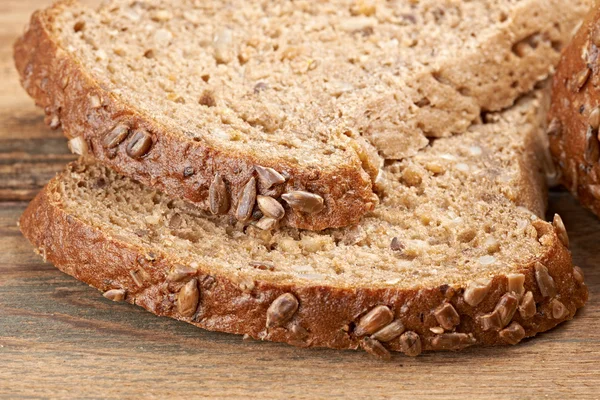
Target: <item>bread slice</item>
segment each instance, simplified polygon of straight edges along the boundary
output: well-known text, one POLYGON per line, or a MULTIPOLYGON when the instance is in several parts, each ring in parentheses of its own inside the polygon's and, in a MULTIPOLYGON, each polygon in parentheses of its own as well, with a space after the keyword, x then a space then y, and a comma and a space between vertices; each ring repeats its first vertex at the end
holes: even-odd
POLYGON ((600 52, 600 8, 596 7, 588 16, 563 54, 552 85, 552 106, 550 112, 549 136, 552 154, 557 165, 560 181, 578 198, 581 203, 600 216, 600 141, 598 136, 600 123, 600 63, 598 59, 600 52))
POLYGON ((99 164, 73 163, 35 198, 20 220, 21 230, 41 254, 61 270, 103 291, 107 298, 135 303, 156 314, 181 320, 206 329, 247 335, 257 339, 285 342, 295 345, 355 349, 359 347, 387 359, 390 350, 415 355, 424 350, 456 350, 473 345, 514 344, 573 317, 588 297, 581 270, 572 266, 566 233, 558 215, 552 225, 542 220, 545 196, 540 129, 545 115, 538 98, 525 98, 507 112, 486 115, 484 123, 473 127, 461 137, 441 138, 413 157, 387 166, 378 183, 382 194, 381 204, 354 227, 313 232, 286 227, 273 232, 242 224, 232 225, 227 216, 216 216, 122 176, 99 164))
POLYGON ((167 5, 156 1, 113 1, 95 11, 68 0, 33 15, 28 31, 15 45, 15 60, 25 88, 45 110, 51 127, 62 125, 76 152, 91 151, 100 161, 141 182, 209 209, 211 187, 220 187, 225 204, 213 204, 213 212, 236 215, 239 201, 256 167, 271 174, 265 183, 259 182, 258 193, 278 197, 287 192, 307 192, 314 207, 286 203, 281 225, 317 230, 354 224, 378 202, 371 189, 383 159, 399 159, 412 155, 429 143, 426 137, 442 137, 464 132, 483 112, 504 108, 548 75, 563 43, 592 0, 480 0, 467 2, 428 0, 418 1, 226 1, 172 1, 167 5))

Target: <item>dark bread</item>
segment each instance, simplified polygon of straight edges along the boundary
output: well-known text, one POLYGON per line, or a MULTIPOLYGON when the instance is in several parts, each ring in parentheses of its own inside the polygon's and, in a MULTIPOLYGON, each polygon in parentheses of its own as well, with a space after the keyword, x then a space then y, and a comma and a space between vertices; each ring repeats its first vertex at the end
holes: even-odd
POLYGON ((473 345, 514 344, 571 318, 588 298, 581 271, 572 265, 566 233, 559 217, 552 225, 541 220, 545 196, 540 153, 543 108, 535 98, 527 98, 507 112, 487 116, 487 121, 460 137, 438 139, 432 147, 405 161, 385 167, 382 203, 356 227, 316 233, 284 228, 273 234, 252 227, 231 226, 226 217, 213 216, 94 164, 75 163, 48 185, 29 206, 20 221, 22 231, 42 256, 65 272, 105 292, 105 297, 137 304, 158 315, 172 317, 206 329, 248 335, 256 339, 279 341, 301 346, 363 349, 386 359, 389 350, 415 355, 422 350, 457 350, 473 345))
POLYGON ((570 190, 584 206, 600 216, 600 143, 598 137, 598 126, 600 118, 600 8, 596 7, 595 11, 591 12, 585 20, 571 42, 565 49, 553 80, 552 89, 552 102, 550 111, 548 132, 551 152, 560 172, 560 182, 570 190))
MULTIPOLYGON (((312 14, 332 15, 328 24, 337 38, 331 43, 309 35, 301 47, 292 43, 305 35, 262 32, 259 40, 275 48, 247 59, 243 52, 229 60, 217 44, 229 35, 216 32, 215 49, 195 46, 206 53, 193 60, 199 65, 208 58, 212 64, 203 77, 188 77, 186 73, 177 73, 175 79, 206 86, 187 98, 179 86, 165 88, 168 98, 161 103, 153 92, 156 110, 128 94, 145 91, 125 73, 141 65, 144 77, 161 69, 176 49, 163 54, 161 46, 147 38, 146 42, 157 44, 153 49, 134 48, 133 53, 116 47, 128 33, 148 23, 154 33, 168 36, 169 18, 176 18, 179 29, 195 23, 190 40, 207 34, 204 28, 225 26, 234 17, 251 13, 250 24, 237 20, 232 34, 251 39, 244 29, 259 28, 258 3, 203 3, 202 12, 214 12, 219 16, 190 16, 176 11, 178 2, 172 2, 168 10, 161 9, 158 2, 109 2, 98 15, 73 1, 61 1, 51 8, 34 14, 27 32, 15 45, 15 61, 25 89, 47 113, 47 123, 54 128, 61 126, 77 152, 89 151, 101 162, 145 184, 208 209, 210 187, 217 174, 224 180, 229 200, 229 215, 235 215, 238 199, 257 166, 273 168, 289 179, 273 191, 259 186, 258 193, 278 196, 289 191, 308 191, 324 198, 324 209, 308 214, 286 205, 281 225, 314 230, 355 224, 378 203, 372 189, 383 158, 396 160, 411 155, 428 144, 427 137, 441 137, 461 133, 480 118, 481 111, 493 111, 506 107, 548 75, 574 24, 590 4, 590 0, 564 1, 484 1, 444 4, 434 1, 398 2, 338 1, 298 3, 298 14, 312 20, 312 14), (271 57, 284 61, 266 62, 268 72, 282 70, 280 78, 270 77, 284 99, 277 102, 262 79, 237 82, 230 91, 226 82, 247 73, 249 66, 271 57), (285 69, 296 65, 292 59, 301 50, 317 46, 313 55, 319 58, 336 51, 339 55, 320 63, 304 63, 312 69, 299 78, 285 69), (239 148, 235 141, 215 142, 221 127, 232 125, 236 135, 262 138, 246 142, 239 148), (125 126, 125 136, 106 148, 105 139, 116 127, 125 126), (207 76, 217 79, 221 70, 230 71, 216 88, 202 81, 207 76), (170 109, 185 108, 177 123, 165 119, 170 109), (121 27, 118 16, 132 13, 141 18, 121 27), (395 51, 373 45, 372 40, 398 47, 395 51), (271 151, 281 141, 289 140, 284 151, 271 151), (199 134, 188 119, 199 117, 199 134), (89 60, 77 51, 84 49, 94 56, 89 60), (213 96, 216 90, 225 91, 222 101, 213 96), (311 150, 292 152, 304 143, 311 150), (397 53, 390 65, 381 60, 397 53), (355 55, 362 47, 371 57, 355 55), (294 160, 316 157, 314 163, 294 160), (278 43, 279 34, 291 43, 278 43), (123 74, 124 82, 110 80, 123 74), (207 19, 206 23, 193 22, 195 18, 207 19), (113 14, 110 9, 127 8, 113 14), (339 12, 328 14, 330 6, 339 12), (192 103, 197 107, 188 113, 192 103)), ((273 20, 281 7, 296 7, 294 2, 263 7, 273 20)), ((151 79, 165 78, 167 74, 158 74, 151 79)), ((282 27, 289 22, 277 20, 282 27)))

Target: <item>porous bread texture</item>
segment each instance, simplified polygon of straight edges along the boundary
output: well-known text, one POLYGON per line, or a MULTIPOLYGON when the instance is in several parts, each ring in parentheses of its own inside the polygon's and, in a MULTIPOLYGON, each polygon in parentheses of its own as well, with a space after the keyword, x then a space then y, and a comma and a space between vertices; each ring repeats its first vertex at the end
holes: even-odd
POLYGON ((564 51, 552 84, 552 105, 550 110, 548 135, 550 140, 550 148, 556 164, 560 182, 584 205, 597 215, 600 215, 600 142, 598 138, 598 130, 600 123, 600 65, 598 59, 600 52, 600 9, 597 5, 581 25, 573 40, 564 51))
POLYGON ((504 108, 548 75, 563 43, 592 1, 437 1, 335 1, 327 2, 175 1, 166 7, 159 1, 112 1, 95 11, 67 1, 34 16, 30 30, 16 45, 16 62, 26 88, 47 111, 49 123, 63 126, 68 137, 83 136, 92 153, 103 162, 144 183, 207 208, 208 186, 217 171, 222 175, 236 198, 256 165, 272 167, 292 176, 285 189, 314 191, 325 199, 325 210, 311 216, 288 210, 282 225, 317 230, 354 224, 376 204, 370 188, 383 158, 398 159, 412 155, 428 143, 427 137, 441 137, 463 132, 486 111, 504 108), (153 146, 142 160, 132 160, 125 152, 126 143, 115 149, 103 149, 102 137, 118 123, 149 130, 153 146), (191 178, 184 175, 185 168, 195 173, 191 178))
MULTIPOLYGON (((479 318, 493 311, 509 286, 507 274, 523 274, 523 291, 531 291, 537 305, 536 315, 509 317, 524 330, 518 339, 550 328, 573 315, 587 298, 587 288, 574 272, 570 256, 551 225, 539 219, 544 209, 539 129, 543 119, 538 100, 529 97, 506 113, 487 115, 486 123, 471 128, 464 136, 440 139, 412 158, 385 166, 379 185, 383 202, 355 227, 317 233, 284 228, 273 233, 250 226, 232 225, 227 217, 217 217, 119 175, 102 166, 80 162, 58 177, 34 200, 20 221, 23 232, 41 253, 62 270, 104 291, 117 289, 121 296, 159 315, 174 317, 207 329, 244 334, 264 340, 282 341, 301 346, 357 348, 361 338, 352 331, 375 306, 388 306, 391 317, 401 321, 406 330, 414 332, 424 350, 459 349, 470 345, 510 343, 497 331, 484 330, 479 318), (266 326, 273 305, 286 293, 298 303, 282 325, 266 326), (470 305, 463 298, 464 290, 476 279, 489 279, 490 289, 479 304, 470 305), (187 290, 191 277, 197 280, 197 310, 190 315, 180 313, 181 292, 187 290), (535 272, 541 262, 553 279, 557 295, 548 297, 541 292, 535 272), (449 303, 461 319, 441 335, 438 308, 449 303), (188 283, 171 279, 172 272, 184 266, 188 283)), ((400 336, 383 344, 371 341, 361 346, 372 350, 373 343, 388 350, 407 351, 400 336)))

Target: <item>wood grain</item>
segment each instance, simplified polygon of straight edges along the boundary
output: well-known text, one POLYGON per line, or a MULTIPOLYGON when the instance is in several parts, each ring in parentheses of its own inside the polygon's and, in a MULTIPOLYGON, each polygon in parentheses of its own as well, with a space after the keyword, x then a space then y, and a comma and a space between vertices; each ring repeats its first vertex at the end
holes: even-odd
POLYGON ((549 210, 561 213, 570 234, 574 259, 583 269, 590 289, 590 301, 574 320, 516 347, 471 349, 461 353, 426 354, 415 359, 396 355, 390 363, 382 363, 361 352, 295 348, 279 344, 243 340, 238 336, 203 331, 183 323, 157 317, 130 305, 113 303, 103 298, 100 293, 42 262, 19 232, 16 223, 29 198, 71 158, 61 134, 43 126, 43 115, 20 88, 12 66, 11 44, 33 10, 51 2, 28 0, 1 0, 0 5, 0 111, 0 361, 0 398, 169 398, 173 397, 262 398, 478 398, 600 398, 600 270, 596 266, 600 260, 600 221, 581 207, 564 191, 552 192, 549 210))

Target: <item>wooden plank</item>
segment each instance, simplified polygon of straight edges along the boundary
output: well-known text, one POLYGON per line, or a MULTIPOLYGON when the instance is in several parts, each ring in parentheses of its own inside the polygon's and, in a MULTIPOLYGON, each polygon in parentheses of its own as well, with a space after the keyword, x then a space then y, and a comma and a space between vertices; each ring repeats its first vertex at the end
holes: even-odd
POLYGON ((286 345, 264 342, 244 342, 239 336, 207 332, 177 321, 156 317, 135 306, 107 301, 97 291, 41 262, 18 232, 16 221, 26 203, 1 203, 0 208, 0 329, 0 397, 28 396, 111 397, 163 397, 179 395, 221 398, 248 397, 272 398, 399 397, 482 398, 597 398, 597 388, 600 381, 600 306, 596 300, 600 292, 600 270, 595 267, 600 257, 596 251, 600 236, 600 222, 580 207, 567 193, 559 192, 552 195, 551 210, 562 214, 569 231, 575 260, 584 269, 591 294, 591 302, 574 319, 545 334, 514 347, 473 349, 461 353, 427 354, 414 359, 398 355, 389 363, 382 363, 361 352, 314 349, 297 349, 286 345))

